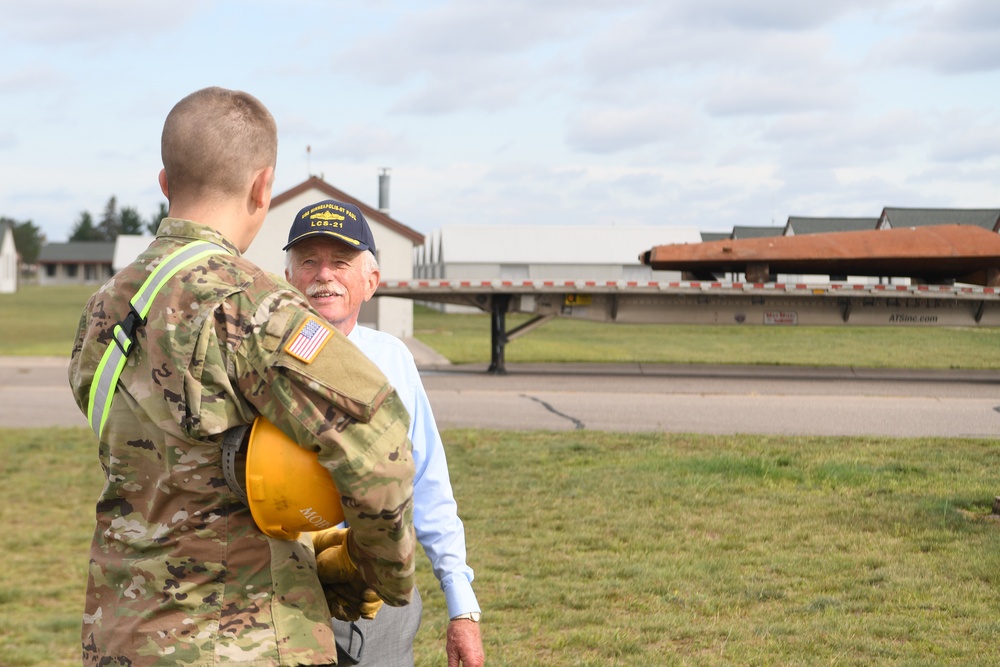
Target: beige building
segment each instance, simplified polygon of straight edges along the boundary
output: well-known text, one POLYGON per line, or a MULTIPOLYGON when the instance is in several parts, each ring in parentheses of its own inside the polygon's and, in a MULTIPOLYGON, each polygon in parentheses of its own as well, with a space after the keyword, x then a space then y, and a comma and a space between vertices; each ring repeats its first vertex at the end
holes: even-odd
MULTIPOLYGON (((382 280, 407 280, 413 277, 413 248, 424 243, 424 236, 390 217, 387 211, 377 209, 333 187, 318 177, 312 177, 301 184, 273 197, 270 209, 260 232, 245 256, 266 270, 280 276, 284 276, 285 254, 282 249, 287 242, 288 232, 294 217, 303 208, 327 198, 354 204, 360 208, 371 228, 375 241, 382 280)), ((359 323, 402 338, 412 337, 413 329, 413 308, 411 300, 378 296, 363 307, 359 319, 359 323)))
POLYGON ((93 241, 70 241, 43 245, 39 254, 39 285, 85 284, 100 285, 112 277, 112 264, 115 242, 93 241))
MULTIPOLYGON (((427 243, 415 250, 414 260, 416 277, 420 279, 541 281, 548 280, 578 280, 644 282, 657 281, 666 282, 682 280, 679 271, 655 271, 640 261, 639 255, 657 245, 679 243, 701 243, 701 236, 695 227, 660 225, 565 225, 536 223, 500 225, 469 224, 445 226, 433 231, 427 243)), ((474 308, 450 304, 427 304, 447 312, 476 312, 474 308)))
POLYGON ((700 243, 702 238, 696 228, 660 225, 563 225, 537 224, 483 225, 479 224, 449 225, 434 231, 429 241, 416 250, 414 261, 418 278, 461 280, 466 279, 535 280, 563 279, 613 281, 667 281, 680 279, 680 272, 654 271, 640 261, 639 255, 657 245, 675 243, 700 243))

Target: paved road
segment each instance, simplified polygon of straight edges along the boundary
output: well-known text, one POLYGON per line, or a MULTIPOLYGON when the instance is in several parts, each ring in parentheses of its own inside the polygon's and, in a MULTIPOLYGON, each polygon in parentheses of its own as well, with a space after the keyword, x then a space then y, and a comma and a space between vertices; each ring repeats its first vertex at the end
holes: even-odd
MULTIPOLYGON (((441 428, 467 427, 570 430, 579 428, 622 432, 657 431, 727 434, 740 433, 793 435, 995 437, 1000 433, 1000 371, 878 371, 854 369, 614 365, 509 365, 507 376, 486 375, 484 366, 454 366, 429 364, 422 375, 441 428)), ((87 426, 75 405, 66 384, 66 359, 0 358, 0 423, 4 426, 87 426)))
POLYGON ((562 366, 557 373, 550 367, 508 366, 509 375, 501 377, 483 375, 482 368, 453 368, 444 372, 425 372, 424 380, 441 427, 531 428, 536 429, 589 429, 624 432, 657 431, 726 434, 740 433, 789 435, 994 437, 1000 434, 1000 372, 857 371, 849 369, 782 369, 755 367, 718 367, 562 366))

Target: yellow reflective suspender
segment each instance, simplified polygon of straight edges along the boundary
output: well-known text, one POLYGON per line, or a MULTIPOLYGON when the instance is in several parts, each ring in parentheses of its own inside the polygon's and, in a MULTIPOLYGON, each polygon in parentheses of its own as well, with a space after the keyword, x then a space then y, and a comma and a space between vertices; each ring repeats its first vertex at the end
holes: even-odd
POLYGON ((91 388, 88 405, 88 419, 99 440, 105 425, 120 374, 135 343, 135 336, 138 328, 145 325, 152 301, 167 281, 181 269, 192 263, 211 255, 228 252, 225 248, 207 241, 195 241, 182 247, 165 257, 151 273, 130 302, 130 310, 125 319, 114 326, 112 339, 97 368, 91 388))

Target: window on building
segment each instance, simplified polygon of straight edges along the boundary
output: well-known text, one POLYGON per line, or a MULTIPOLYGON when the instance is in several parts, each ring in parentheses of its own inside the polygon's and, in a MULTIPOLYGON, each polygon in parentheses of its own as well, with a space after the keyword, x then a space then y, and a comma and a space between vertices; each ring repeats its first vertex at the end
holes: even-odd
POLYGON ((46 277, 55 278, 57 271, 57 264, 44 264, 46 277))
POLYGON ((67 264, 65 268, 66 268, 66 273, 67 277, 74 278, 77 276, 78 270, 78 265, 74 264, 67 264))

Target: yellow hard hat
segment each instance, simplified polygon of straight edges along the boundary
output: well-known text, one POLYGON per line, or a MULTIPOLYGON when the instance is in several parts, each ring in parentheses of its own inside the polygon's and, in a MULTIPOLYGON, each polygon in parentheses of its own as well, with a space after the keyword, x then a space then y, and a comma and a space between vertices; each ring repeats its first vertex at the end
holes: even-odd
POLYGON ((242 450, 224 455, 227 482, 234 486, 231 476, 235 476, 236 492, 243 496, 259 529, 270 537, 287 540, 297 539, 301 532, 317 531, 335 526, 345 520, 339 492, 328 471, 319 463, 317 455, 299 446, 268 420, 263 417, 257 417, 250 428, 249 439, 244 438, 246 426, 234 436, 245 443, 245 466, 240 465, 242 450))

